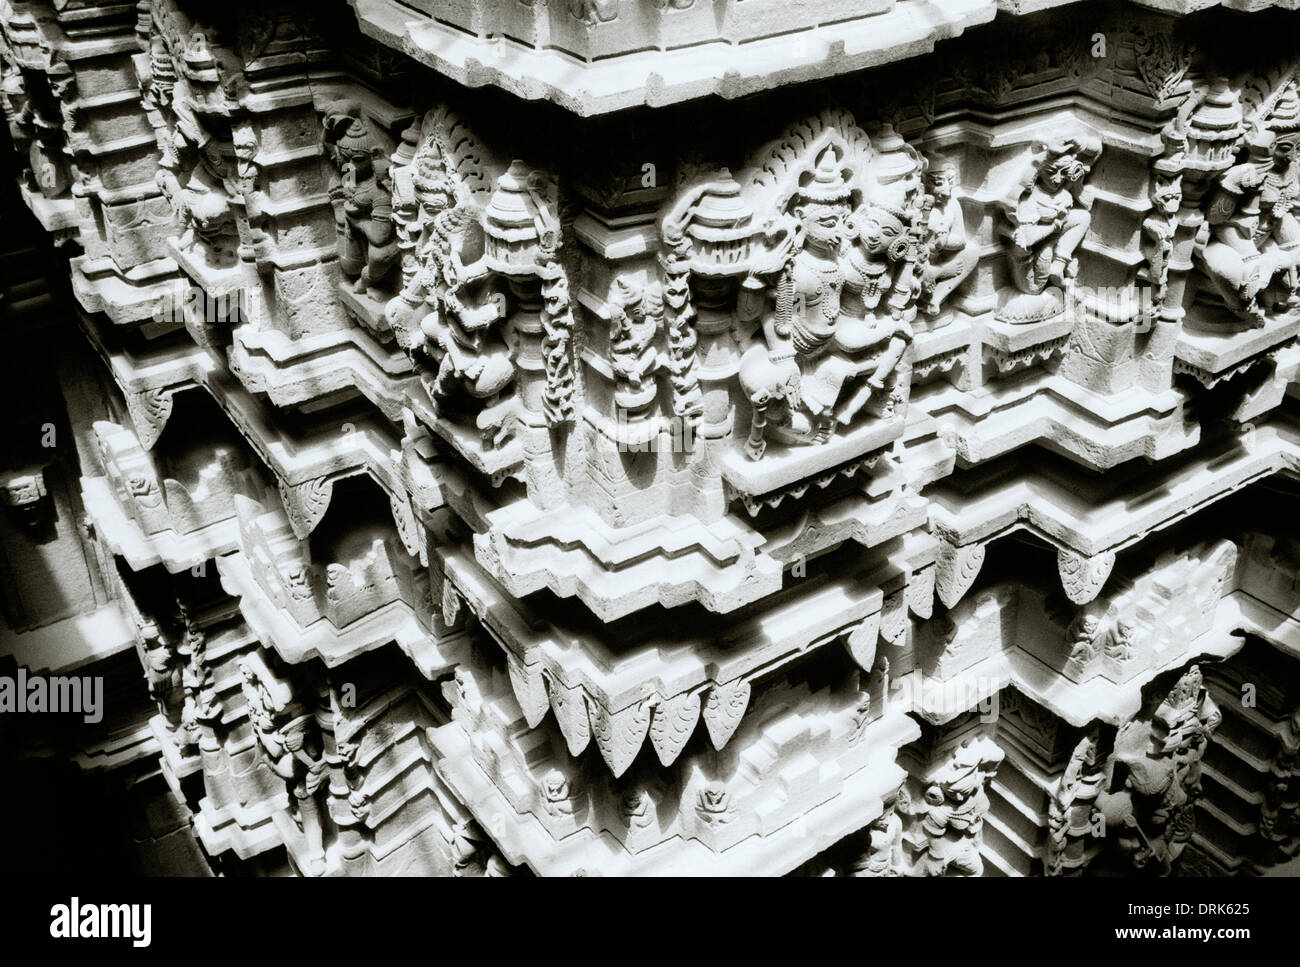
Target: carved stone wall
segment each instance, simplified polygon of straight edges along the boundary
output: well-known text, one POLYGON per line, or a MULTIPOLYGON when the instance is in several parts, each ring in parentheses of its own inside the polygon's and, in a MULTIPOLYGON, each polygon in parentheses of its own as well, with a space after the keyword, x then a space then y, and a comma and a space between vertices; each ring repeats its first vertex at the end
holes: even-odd
MULTIPOLYGON (((215 868, 320 875, 783 874, 877 876, 1148 874, 1275 869, 1295 856, 1300 483, 1300 68, 1293 11, 1165 13, 1158 2, 992 18, 999 5, 942 1, 923 25, 907 3, 739 4, 638 0, 507 4, 356 0, 350 4, 0 1, 3 96, 21 201, 59 249, 4 254, 6 318, 35 363, 9 361, 20 419, 6 429, 5 644, 21 665, 59 670, 136 652, 153 710, 116 726, 134 738, 112 769, 158 767, 215 868)), ((108 733, 68 741, 91 760, 108 733)))

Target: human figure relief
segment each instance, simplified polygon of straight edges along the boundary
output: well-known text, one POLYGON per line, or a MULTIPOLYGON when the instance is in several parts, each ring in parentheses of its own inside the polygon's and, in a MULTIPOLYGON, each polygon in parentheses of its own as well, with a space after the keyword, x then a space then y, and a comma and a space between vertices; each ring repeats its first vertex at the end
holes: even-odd
POLYGON ((229 199, 221 185, 206 167, 198 166, 188 182, 180 192, 180 210, 186 221, 186 229, 178 243, 182 249, 192 248, 198 241, 204 244, 202 252, 205 262, 215 268, 227 268, 233 266, 237 259, 238 233, 234 215, 229 203, 229 199))
POLYGON ((1224 172, 1209 200, 1204 228, 1198 237, 1196 251, 1213 287, 1229 310, 1255 328, 1264 326, 1267 312, 1283 303, 1288 308, 1300 303, 1296 293, 1296 266, 1300 235, 1294 213, 1298 191, 1293 157, 1294 145, 1291 141, 1278 141, 1273 131, 1257 130, 1246 136, 1246 158, 1224 172), (1277 274, 1282 273, 1287 294, 1281 297, 1267 290, 1277 274))
POLYGON ((185 632, 178 654, 188 659, 181 672, 184 697, 181 723, 184 746, 188 748, 199 748, 203 733, 203 726, 219 719, 222 711, 217 698, 214 675, 206 660, 207 634, 191 617, 186 607, 180 603, 179 609, 185 632))
POLYGON ((326 149, 339 171, 339 182, 331 190, 331 199, 335 202, 340 264, 345 275, 354 279, 353 290, 382 299, 380 290, 396 269, 398 261, 397 231, 392 216, 392 185, 389 175, 390 162, 383 138, 355 101, 341 101, 328 106, 324 117, 326 149))
MULTIPOLYGON (((1091 223, 1091 194, 1086 190, 1085 181, 1102 150, 1101 142, 1094 134, 1079 134, 1048 143, 1033 164, 1029 178, 1008 209, 1011 232, 1010 267, 1013 282, 1022 294, 1039 297, 1052 284, 1063 288, 1076 277, 1079 266, 1075 254, 1091 223)), ((1049 305, 1041 300, 1011 300, 1004 315, 1007 322, 1039 322, 1060 309, 1055 300, 1049 305)))
POLYGON ((991 805, 986 790, 987 783, 997 771, 1005 753, 990 740, 984 738, 965 742, 956 750, 947 766, 926 790, 919 812, 920 826, 925 845, 913 871, 921 876, 980 876, 984 868, 981 855, 983 820, 991 805))
POLYGON ((616 283, 614 295, 610 302, 610 326, 609 339, 611 367, 616 380, 615 401, 620 411, 627 414, 641 413, 652 403, 657 390, 653 375, 659 365, 659 358, 653 344, 662 322, 663 308, 662 296, 655 286, 644 289, 636 283, 620 278, 616 283))
POLYGON ((311 876, 323 875, 326 868, 322 811, 318 794, 328 781, 328 766, 320 731, 314 714, 295 701, 288 684, 278 679, 265 680, 248 660, 240 660, 239 665, 252 724, 267 763, 273 772, 284 781, 295 805, 296 817, 305 841, 304 872, 311 876))
POLYGON ((448 176, 437 143, 431 139, 412 161, 410 177, 400 183, 394 182, 393 215, 399 250, 403 294, 410 288, 423 260, 435 249, 433 230, 436 217, 456 204, 455 186, 448 176))
POLYGON ((1297 267, 1300 263, 1300 222, 1297 218, 1297 209, 1300 205, 1300 162, 1296 155, 1296 143, 1293 137, 1275 140, 1271 170, 1266 174, 1261 195, 1261 228, 1276 250, 1277 276, 1283 290, 1272 300, 1277 308, 1293 309, 1300 304, 1300 279, 1297 267))
POLYGON ((165 727, 173 736, 179 731, 183 718, 184 696, 182 679, 184 659, 178 652, 177 642, 159 628, 156 622, 139 619, 139 635, 144 650, 146 682, 150 693, 163 717, 165 727))
POLYGON ((506 318, 508 306, 506 296, 496 288, 485 262, 481 260, 471 266, 464 267, 455 287, 446 293, 441 308, 428 313, 421 322, 425 350, 437 363, 436 376, 427 384, 434 399, 444 399, 460 391, 482 404, 476 422, 488 446, 500 446, 512 428, 495 417, 495 408, 509 403, 506 399, 514 377, 513 353, 498 325, 506 318))
POLYGON ((956 195, 958 175, 956 165, 949 160, 931 164, 927 177, 927 187, 932 199, 924 236, 924 266, 921 272, 921 311, 930 316, 937 315, 950 295, 965 281, 977 264, 978 256, 967 236, 963 212, 956 195))
POLYGON ((271 242, 266 229, 266 218, 264 210, 268 197, 261 183, 260 167, 257 161, 259 146, 257 135, 250 127, 235 128, 232 136, 235 161, 234 169, 229 180, 231 194, 243 199, 249 231, 247 246, 248 257, 261 261, 269 255, 271 242))
POLYGON ((1125 724, 1115 737, 1114 749, 1106 763, 1103 788, 1097 797, 1097 806, 1105 820, 1105 830, 1120 855, 1137 868, 1167 874, 1193 834, 1195 823, 1195 802, 1200 793, 1201 760, 1211 736, 1222 720, 1222 715, 1206 690, 1198 666, 1192 665, 1149 716, 1125 724))
POLYGON ((1081 610, 1072 621, 1066 631, 1067 641, 1070 647, 1068 659, 1086 665, 1098 655, 1097 644, 1101 631, 1100 621, 1097 615, 1081 610))
POLYGON ((908 794, 905 789, 900 789, 894 802, 889 804, 878 818, 871 823, 867 831, 867 850, 850 864, 849 875, 856 877, 895 877, 903 875, 904 863, 902 843, 903 837, 903 823, 899 813, 907 814, 911 808, 908 794))
POLYGON ((898 205, 868 202, 853 210, 854 191, 834 145, 823 148, 808 179, 794 192, 791 208, 797 226, 791 231, 781 223, 771 235, 782 262, 771 311, 762 313, 761 338, 756 338, 741 358, 739 380, 753 408, 746 453, 752 460, 762 457, 768 432, 788 445, 827 443, 838 424, 847 427, 895 373, 911 337, 910 318, 914 316, 909 203, 914 192, 904 192, 898 205), (845 396, 846 386, 861 380, 856 392, 845 396))
MULTIPOLYGON (((918 289, 912 259, 917 251, 914 230, 922 217, 919 210, 874 203, 863 205, 851 218, 849 240, 844 259, 845 283, 835 341, 836 350, 855 376, 866 376, 853 394, 844 399, 836 409, 836 420, 844 427, 852 424, 865 405, 874 397, 884 392, 912 338, 911 322, 915 317, 915 299, 918 289)), ((909 188, 903 199, 910 204, 918 191, 909 188)))
POLYGON ((1093 835, 1099 824, 1095 823, 1097 795, 1103 787, 1104 777, 1099 759, 1097 735, 1088 735, 1077 744, 1061 778, 1049 797, 1048 812, 1048 846, 1044 866, 1045 875, 1053 876, 1080 869, 1086 860, 1089 837, 1093 835))
POLYGON ((403 229, 412 235, 410 265, 403 268, 403 284, 398 295, 386 305, 385 316, 399 337, 416 329, 425 313, 439 310, 447 292, 458 285, 464 270, 466 249, 481 252, 480 211, 473 205, 460 203, 453 184, 445 169, 435 141, 430 140, 414 159, 411 181, 414 212, 403 229))

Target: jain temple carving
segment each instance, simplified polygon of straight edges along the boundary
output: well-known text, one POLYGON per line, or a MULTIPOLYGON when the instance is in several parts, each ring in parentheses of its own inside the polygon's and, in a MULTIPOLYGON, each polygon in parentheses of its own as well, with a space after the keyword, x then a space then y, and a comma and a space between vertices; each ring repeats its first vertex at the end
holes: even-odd
POLYGON ((790 4, 756 0, 200 2, 196 0, 0 0, 0 96, 8 131, 0 310, 7 326, 1 673, 100 674, 107 681, 103 721, 70 730, 48 715, 5 731, 6 757, 43 747, 122 792, 149 821, 136 843, 144 870, 330 876, 780 875, 866 877, 1262 874, 1298 870, 1300 692, 1300 14, 1263 2, 1245 12, 1161 2, 1063 3, 1042 14, 991 0, 790 4))

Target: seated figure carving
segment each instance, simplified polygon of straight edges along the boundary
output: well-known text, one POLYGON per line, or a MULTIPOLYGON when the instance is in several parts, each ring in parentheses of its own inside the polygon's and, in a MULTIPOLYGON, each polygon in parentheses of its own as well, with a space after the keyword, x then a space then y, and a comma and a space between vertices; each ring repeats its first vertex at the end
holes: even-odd
POLYGON ((1049 285, 1064 288, 1076 278, 1080 266, 1075 254, 1090 228, 1092 198, 1084 183, 1102 150, 1100 139, 1089 133, 1064 137, 1043 146, 1019 192, 1006 206, 1011 229, 1009 258, 1012 280, 1019 293, 1006 302, 999 313, 1000 320, 1017 324, 1041 322, 1061 312, 1062 301, 1047 290, 1049 285))
POLYGON ((884 393, 899 366, 911 336, 910 322, 915 316, 916 281, 913 270, 913 236, 921 163, 891 201, 866 201, 853 210, 855 193, 833 145, 824 148, 809 179, 796 190, 791 206, 795 225, 777 232, 776 259, 782 259, 772 309, 763 313, 761 331, 741 358, 739 379, 754 411, 745 451, 752 460, 764 454, 769 422, 772 436, 790 445, 827 443, 838 425, 851 426, 869 402, 884 393))
POLYGON ((1300 256, 1300 229, 1294 213, 1300 188, 1293 159, 1294 145, 1290 140, 1279 141, 1271 130, 1257 130, 1246 137, 1246 158, 1223 173, 1210 198, 1202 231, 1197 240, 1196 252, 1214 290, 1231 313, 1254 327, 1262 327, 1269 310, 1294 308, 1300 301, 1296 277, 1297 260, 1300 256))
POLYGON ((927 189, 931 199, 923 240, 923 246, 917 257, 921 284, 921 311, 930 316, 938 315, 947 300, 972 272, 978 261, 977 255, 968 238, 961 206, 956 195, 958 176, 956 165, 949 161, 931 163, 927 175, 927 189))

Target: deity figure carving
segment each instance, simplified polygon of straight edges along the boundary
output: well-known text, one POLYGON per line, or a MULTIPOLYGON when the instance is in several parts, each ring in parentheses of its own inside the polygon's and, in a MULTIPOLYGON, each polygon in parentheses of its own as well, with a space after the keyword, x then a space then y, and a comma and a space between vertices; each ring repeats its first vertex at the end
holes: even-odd
POLYGON ((288 683, 257 669, 245 658, 239 664, 251 722, 266 762, 275 774, 284 781, 295 805, 296 817, 305 841, 304 872, 313 877, 325 873, 324 829, 319 794, 328 779, 328 768, 323 741, 314 711, 297 702, 288 683))
POLYGON ((1126 662, 1132 660, 1134 656, 1133 638, 1136 630, 1134 623, 1129 619, 1120 617, 1107 640, 1104 651, 1106 657, 1121 662, 1126 662))
POLYGON ((616 281, 614 297, 610 300, 610 329, 609 336, 610 360, 616 383, 615 402, 620 413, 630 416, 641 413, 653 403, 658 390, 653 375, 659 367, 659 356, 653 344, 662 324, 663 310, 662 295, 656 286, 645 287, 624 279, 616 281))
POLYGON ((579 792, 566 775, 557 768, 551 768, 541 777, 540 786, 543 807, 550 816, 557 818, 571 818, 577 813, 579 792))
POLYGON ((194 172, 186 186, 180 191, 180 209, 186 222, 186 229, 178 244, 183 249, 192 248, 198 240, 204 242, 203 257, 214 268, 225 268, 233 266, 237 260, 239 238, 235 217, 224 189, 205 167, 199 166, 194 172))
POLYGON ((240 245, 240 255, 262 263, 269 255, 271 244, 266 228, 267 218, 265 212, 268 196, 262 185, 260 165, 257 160, 259 144, 256 132, 250 127, 235 128, 232 138, 235 162, 232 175, 229 180, 231 196, 243 199, 249 235, 246 242, 240 245))
POLYGON ((1168 874, 1192 835, 1195 825, 1195 803, 1200 793, 1201 760, 1211 736, 1223 717, 1205 688, 1199 667, 1193 665, 1178 681, 1150 715, 1125 724, 1115 737, 1114 748, 1106 764, 1102 791, 1097 795, 1097 806, 1105 820, 1106 835, 1121 856, 1137 868, 1168 874))
POLYGON ((179 732, 183 717, 184 703, 183 676, 184 657, 179 654, 178 643, 161 629, 156 622, 143 620, 139 622, 140 639, 144 650, 146 680, 149 692, 162 714, 165 727, 173 736, 179 732))
POLYGON ((128 496, 143 509, 154 509, 163 506, 163 496, 154 479, 140 472, 128 473, 125 480, 128 496))
POLYGON ((624 792, 619 801, 620 813, 629 830, 638 830, 653 827, 657 818, 657 808, 653 798, 645 787, 633 787, 624 792))
POLYGON ((1105 780, 1096 734, 1089 734, 1077 744, 1062 776, 1049 797, 1048 812, 1048 843, 1044 866, 1045 875, 1053 876, 1080 870, 1086 861, 1089 840, 1098 830, 1096 800, 1105 780))
POLYGON ((499 446, 512 429, 503 411, 513 402, 508 397, 514 378, 513 353, 499 325, 507 316, 508 304, 505 294, 497 290, 485 262, 481 261, 464 268, 455 288, 445 294, 441 307, 425 316, 421 323, 425 351, 436 364, 436 375, 427 384, 434 399, 441 400, 460 392, 481 403, 476 423, 488 446, 499 446))
POLYGON ((913 808, 922 838, 922 848, 914 863, 914 874, 930 876, 980 876, 984 868, 981 854, 983 819, 991 805, 985 787, 1005 757, 1003 751, 987 738, 966 741, 955 750, 950 761, 923 793, 924 802, 913 808))
POLYGON ((410 240, 410 263, 403 266, 403 285, 398 295, 387 304, 385 316, 401 341, 405 333, 416 330, 424 312, 438 309, 449 290, 458 285, 464 273, 466 255, 474 263, 482 249, 482 232, 478 222, 482 212, 474 205, 458 200, 455 188, 444 167, 436 141, 430 140, 412 162, 410 201, 404 203, 401 227, 410 240))
POLYGON ((1174 246, 1174 237, 1179 225, 1178 215, 1183 200, 1181 171, 1165 171, 1157 167, 1153 172, 1149 194, 1152 205, 1151 213, 1143 220, 1142 229, 1144 235, 1143 252, 1147 262, 1142 275, 1152 288, 1152 297, 1155 305, 1163 305, 1168 293, 1169 272, 1174 246))
POLYGON ((185 631, 178 653, 187 660, 181 673, 184 698, 181 726, 184 748, 200 748, 204 727, 220 719, 222 712, 216 693, 215 677, 206 660, 207 633, 192 619, 185 605, 179 604, 179 610, 185 631))
POLYGON ((1082 610, 1072 621, 1066 633, 1070 648, 1069 659, 1085 665, 1097 656, 1097 643, 1100 633, 1100 621, 1097 615, 1082 610))
POLYGON ((727 786, 720 782, 709 782, 699 788, 695 810, 698 818, 709 827, 718 828, 729 824, 734 817, 734 811, 727 786))
POLYGON ((911 809, 910 799, 906 789, 900 789, 894 801, 888 804, 880 816, 870 824, 867 830, 867 850, 850 864, 849 875, 856 877, 895 877, 903 875, 905 865, 903 849, 903 822, 900 814, 907 814, 911 809))
POLYGON ((1246 135, 1246 158, 1223 173, 1210 197, 1203 226, 1195 250, 1215 291, 1232 313, 1253 327, 1262 327, 1270 310, 1290 310, 1300 304, 1300 283, 1297 279, 1297 265, 1300 260, 1300 226, 1294 212, 1300 200, 1300 172, 1294 158, 1295 143, 1289 139, 1281 140, 1269 129, 1256 129, 1246 135))
POLYGON ((740 360, 739 380, 753 410, 746 452, 752 460, 764 455, 768 433, 788 445, 819 444, 829 441, 837 425, 849 428, 869 402, 878 402, 882 415, 893 415, 887 385, 896 377, 911 336, 910 322, 915 316, 915 296, 913 228, 921 214, 918 200, 923 162, 913 151, 914 173, 891 198, 853 203, 860 195, 839 145, 827 144, 793 192, 789 208, 794 221, 783 215, 768 236, 769 260, 780 266, 773 307, 761 315, 761 328, 740 360))
POLYGON ((46 75, 51 92, 61 111, 65 123, 70 129, 77 126, 80 114, 79 93, 75 74, 69 64, 60 59, 51 64, 46 75))
POLYGON ((339 182, 331 188, 330 196, 335 205, 340 265, 345 275, 354 280, 353 290, 376 298, 383 298, 381 290, 397 268, 399 255, 397 233, 393 218, 393 193, 389 155, 392 149, 356 101, 340 101, 329 105, 324 114, 324 139, 326 152, 339 172, 339 182))
POLYGON ((423 294, 413 291, 413 283, 421 264, 430 259, 444 260, 448 232, 435 229, 435 221, 440 215, 458 204, 455 186, 448 174, 436 141, 430 140, 414 157, 407 177, 393 178, 393 219, 401 271, 401 293, 408 306, 418 294, 417 306, 423 299, 423 294))
POLYGON ((921 287, 921 311, 930 316, 938 315, 945 301, 969 276, 978 262, 978 255, 968 238, 961 206, 956 196, 958 174, 956 165, 950 161, 931 162, 927 174, 927 187, 930 198, 923 240, 917 255, 921 287))
MULTIPOLYGON (((370 801, 364 785, 365 778, 360 761, 361 744, 359 738, 352 741, 336 741, 336 763, 341 769, 348 792, 347 797, 349 811, 356 823, 364 823, 370 814, 370 801)), ((335 699, 335 707, 340 704, 335 699)), ((336 725, 339 718, 336 714, 336 725)))
POLYGON ((1042 321, 1060 311, 1060 302, 1045 292, 1050 284, 1063 288, 1075 279, 1079 266, 1075 254, 1091 224, 1092 196, 1085 183, 1102 150, 1101 140, 1090 132, 1066 137, 1042 145, 1017 196, 1006 207, 1011 229, 1010 265, 1012 280, 1022 296, 1010 299, 999 315, 1003 321, 1022 324, 1042 321))

